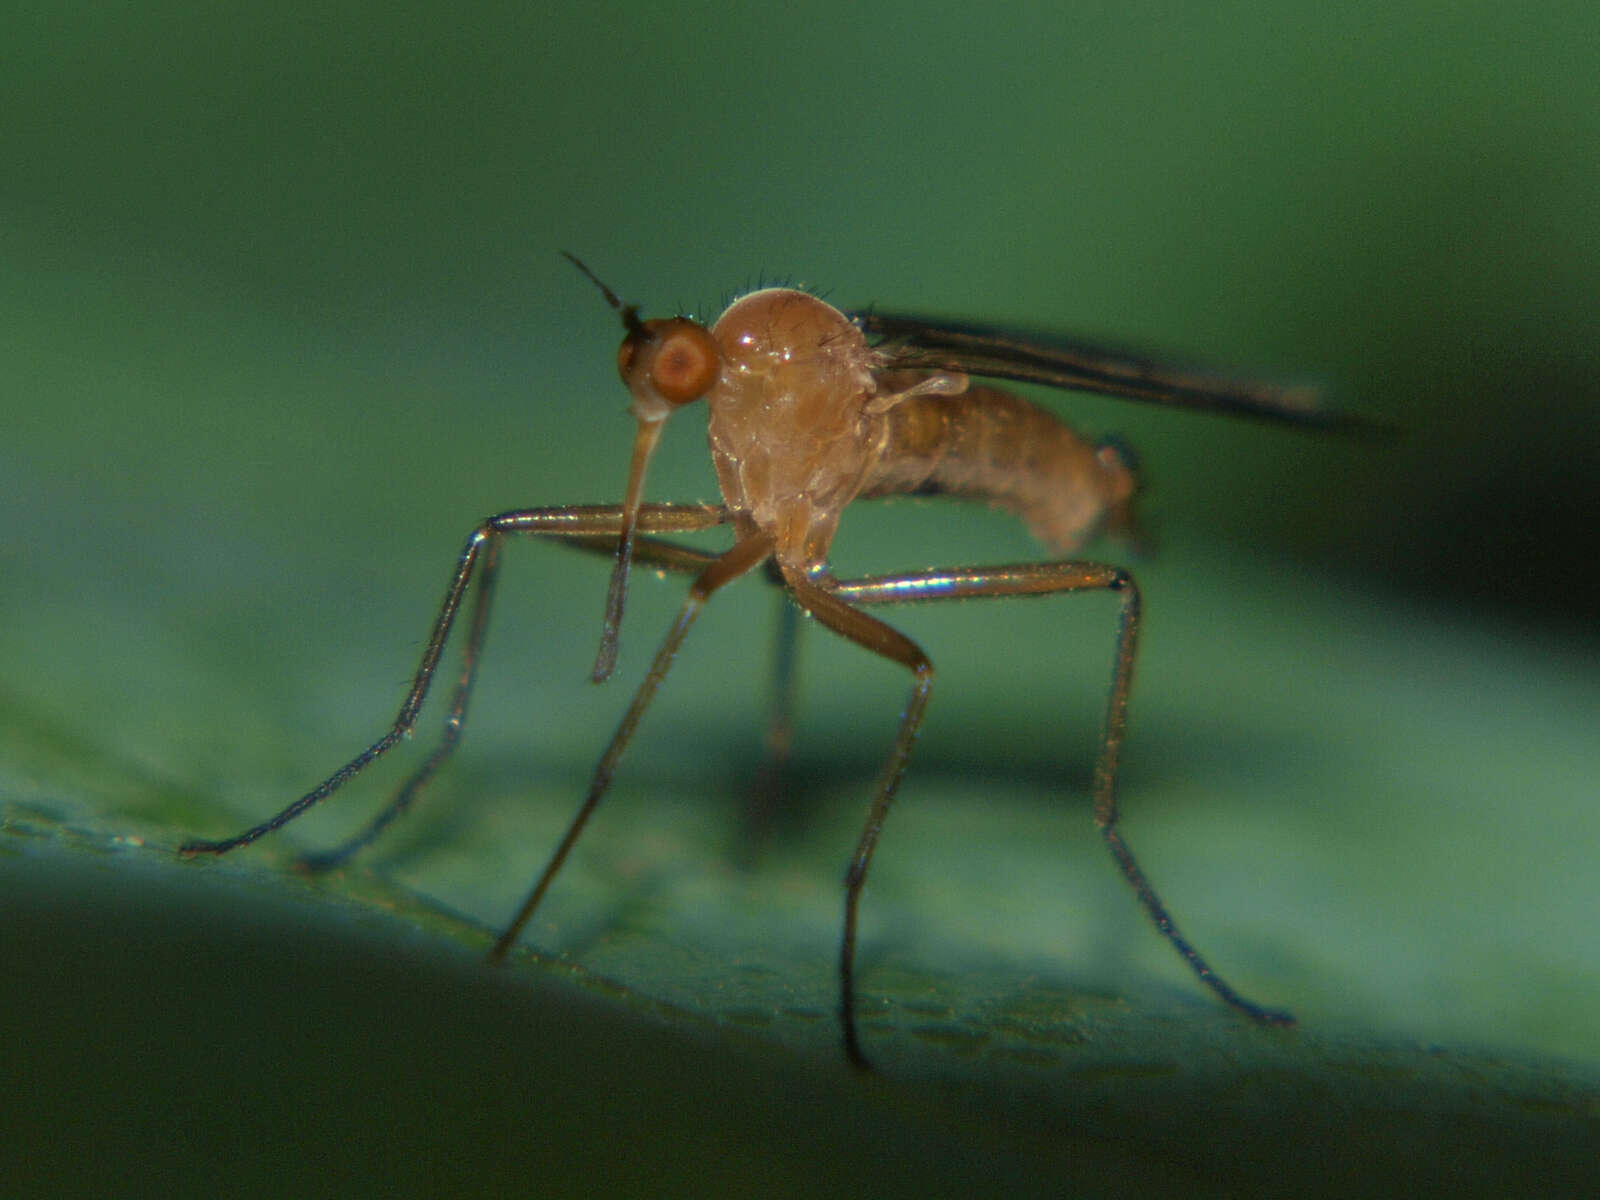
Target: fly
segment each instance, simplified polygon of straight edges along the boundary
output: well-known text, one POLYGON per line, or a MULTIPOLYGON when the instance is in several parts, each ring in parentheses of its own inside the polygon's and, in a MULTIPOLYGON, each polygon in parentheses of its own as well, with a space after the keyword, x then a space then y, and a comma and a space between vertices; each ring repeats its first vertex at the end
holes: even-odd
MULTIPOLYGON (((1235 379, 1081 344, 1046 341, 984 327, 868 312, 851 316, 800 290, 770 287, 740 297, 709 327, 684 316, 645 321, 570 254, 621 317, 625 330, 617 361, 636 419, 631 464, 621 505, 520 508, 485 519, 466 540, 407 695, 392 726, 379 739, 278 815, 230 839, 187 841, 180 854, 224 854, 276 830, 325 799, 411 734, 474 580, 460 673, 438 746, 361 831, 333 850, 302 860, 313 871, 341 864, 410 807, 459 742, 480 657, 503 543, 514 534, 553 538, 613 556, 594 680, 603 682, 614 669, 631 564, 688 576, 688 596, 594 771, 586 796, 529 894, 490 951, 491 962, 505 960, 605 793, 626 748, 703 605, 725 585, 764 565, 798 610, 847 640, 906 669, 913 684, 847 871, 839 969, 839 1018, 846 1056, 858 1067, 868 1066, 857 1029, 854 959, 862 888, 929 699, 935 669, 921 647, 870 611, 894 603, 1103 591, 1120 601, 1109 699, 1092 782, 1094 819, 1120 869, 1161 933, 1220 1000, 1258 1024, 1289 1025, 1290 1014, 1253 1003, 1227 984, 1179 931, 1118 829, 1117 780, 1140 624, 1141 593, 1128 570, 1069 556, 1100 533, 1131 537, 1138 486, 1133 461, 1116 442, 1090 442, 1046 410, 1012 393, 970 381, 973 376, 1092 392, 1318 430, 1353 432, 1373 427, 1326 407, 1314 389, 1235 379), (856 499, 909 493, 951 495, 985 502, 1015 513, 1059 559, 998 566, 968 566, 840 581, 829 571, 828 552, 844 508, 856 499), (707 405, 711 454, 724 500, 720 505, 644 503, 646 469, 670 414, 699 400, 707 405), (665 536, 731 525, 734 544, 720 554, 680 545, 665 536)), ((771 745, 786 745, 788 703, 782 678, 771 745)))

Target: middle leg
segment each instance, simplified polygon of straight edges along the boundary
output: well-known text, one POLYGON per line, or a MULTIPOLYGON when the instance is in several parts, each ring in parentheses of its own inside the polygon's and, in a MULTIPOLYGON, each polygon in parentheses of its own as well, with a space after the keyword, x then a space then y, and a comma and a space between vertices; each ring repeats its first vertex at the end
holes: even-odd
POLYGON ((595 769, 585 799, 518 912, 494 944, 489 957, 495 964, 503 961, 544 896, 610 784, 616 768, 639 723, 669 669, 693 621, 711 594, 756 567, 771 553, 772 543, 768 537, 758 534, 742 540, 704 568, 694 582, 680 614, 658 650, 653 663, 595 769))

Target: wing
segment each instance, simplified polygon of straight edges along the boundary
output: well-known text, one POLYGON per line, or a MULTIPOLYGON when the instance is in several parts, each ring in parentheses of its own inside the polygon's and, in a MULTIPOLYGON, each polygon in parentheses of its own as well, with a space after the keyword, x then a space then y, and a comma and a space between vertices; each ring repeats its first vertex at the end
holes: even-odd
POLYGON ((851 317, 867 337, 878 339, 876 348, 891 369, 941 370, 1121 397, 1191 410, 1219 413, 1315 430, 1360 434, 1392 432, 1380 424, 1327 406, 1322 389, 1306 385, 1287 385, 1226 375, 1105 347, 971 324, 868 311, 851 317))

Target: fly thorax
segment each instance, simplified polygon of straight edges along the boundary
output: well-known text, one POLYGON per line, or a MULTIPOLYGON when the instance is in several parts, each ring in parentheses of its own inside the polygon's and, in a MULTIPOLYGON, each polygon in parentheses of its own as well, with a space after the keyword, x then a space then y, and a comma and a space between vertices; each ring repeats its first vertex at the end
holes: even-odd
POLYGON ((710 447, 727 506, 774 536, 780 559, 794 563, 811 562, 826 550, 842 508, 854 497, 876 450, 878 419, 865 411, 876 390, 870 368, 874 357, 858 329, 844 315, 811 295, 788 289, 767 289, 739 299, 712 329, 724 362, 719 382, 708 394, 710 447))

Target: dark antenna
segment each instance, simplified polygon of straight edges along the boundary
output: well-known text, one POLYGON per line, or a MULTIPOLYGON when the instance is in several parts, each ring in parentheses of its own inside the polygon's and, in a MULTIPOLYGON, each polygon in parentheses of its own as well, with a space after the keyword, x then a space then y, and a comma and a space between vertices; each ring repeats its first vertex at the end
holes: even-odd
POLYGON ((642 331, 642 324, 638 316, 638 305, 624 305, 617 296, 603 281, 599 279, 583 261, 569 252, 561 251, 561 254, 598 288, 609 305, 619 313, 629 333, 636 334, 642 331))

